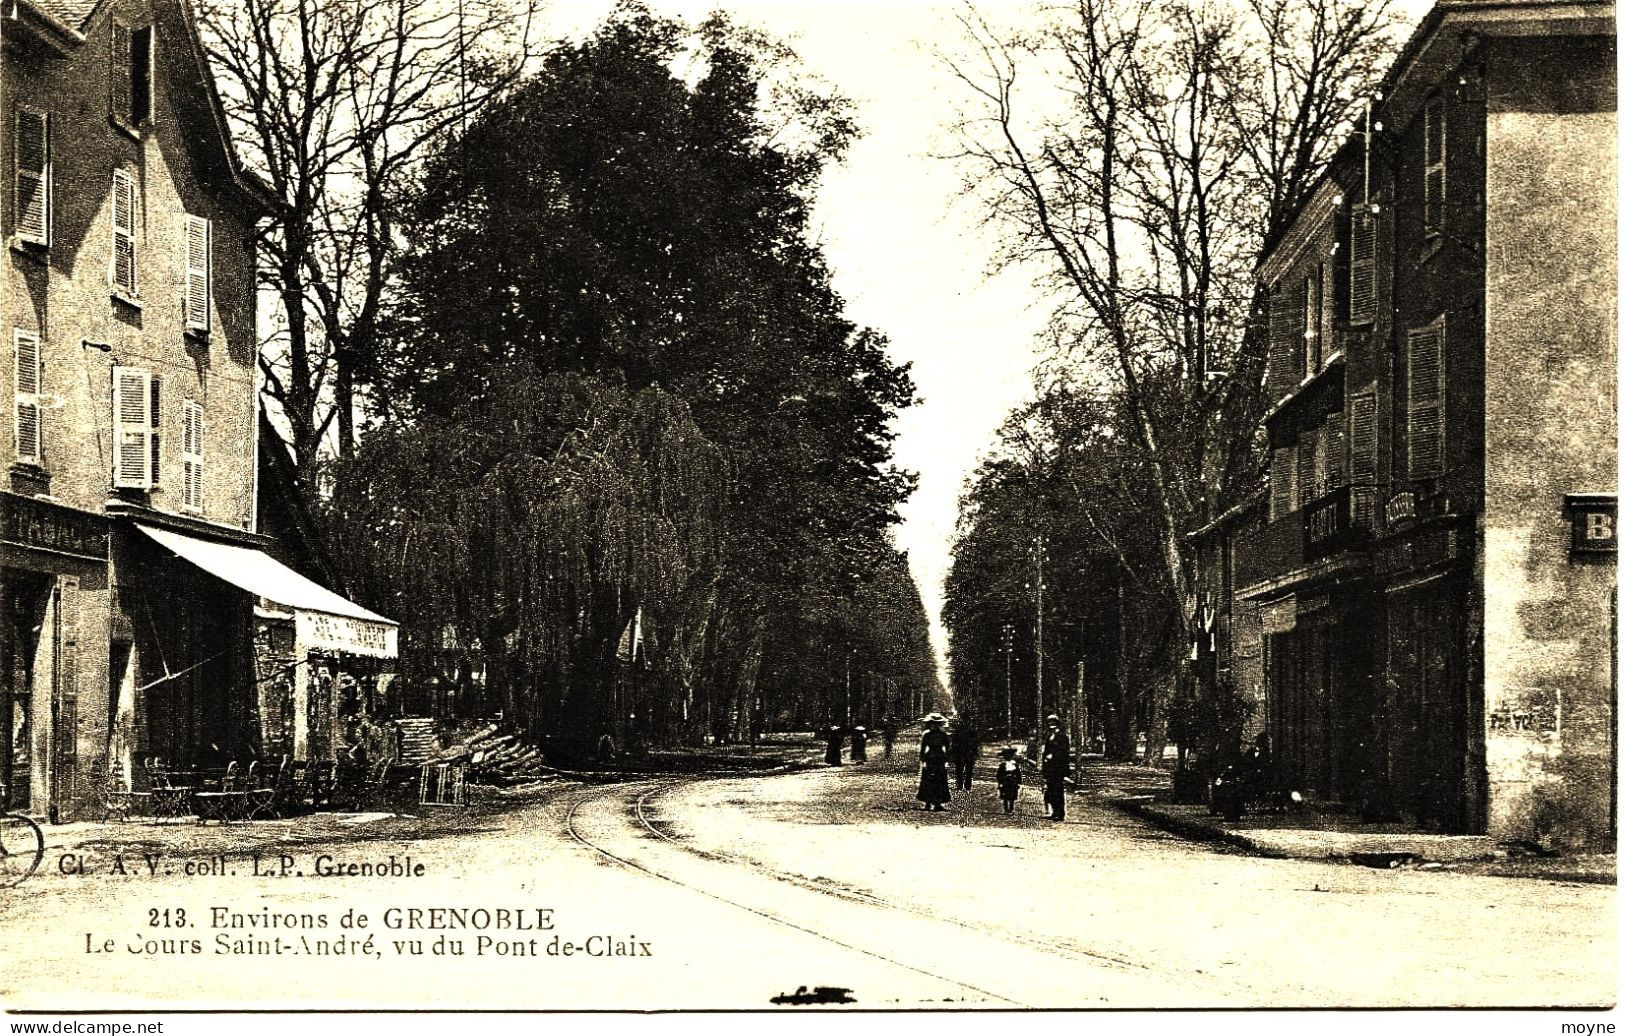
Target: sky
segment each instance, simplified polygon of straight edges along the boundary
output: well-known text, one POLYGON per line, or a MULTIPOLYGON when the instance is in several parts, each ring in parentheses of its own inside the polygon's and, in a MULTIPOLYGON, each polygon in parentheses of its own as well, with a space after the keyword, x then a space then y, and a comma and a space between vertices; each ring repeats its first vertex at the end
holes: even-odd
MULTIPOLYGON (((894 361, 910 363, 921 401, 899 417, 895 447, 897 465, 918 475, 918 489, 903 507, 895 542, 907 553, 928 614, 939 660, 947 648, 940 620, 942 585, 948 570, 959 491, 1010 410, 1030 396, 1036 337, 1049 316, 1023 273, 989 274, 996 245, 974 205, 958 197, 962 170, 942 155, 949 150, 957 96, 938 52, 956 49, 960 36, 954 5, 920 0, 887 0, 865 3, 817 0, 649 0, 653 11, 695 21, 720 6, 738 22, 765 30, 792 45, 805 67, 852 101, 863 133, 842 164, 825 174, 815 211, 816 231, 851 319, 887 334, 894 361)), ((607 3, 555 0, 546 20, 563 35, 573 35, 604 17, 607 3)))

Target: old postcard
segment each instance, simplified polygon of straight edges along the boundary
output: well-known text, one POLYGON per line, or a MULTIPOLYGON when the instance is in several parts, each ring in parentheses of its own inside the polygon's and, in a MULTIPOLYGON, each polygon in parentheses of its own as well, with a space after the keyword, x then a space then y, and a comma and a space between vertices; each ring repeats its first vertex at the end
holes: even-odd
POLYGON ((9 1011, 740 1011, 1317 1008, 1611 1008, 1617 1000, 1617 72, 1612 0, 1075 0, 1071 3, 755 0, 8 0, 0 4, 0 386, 0 1003, 9 1011))

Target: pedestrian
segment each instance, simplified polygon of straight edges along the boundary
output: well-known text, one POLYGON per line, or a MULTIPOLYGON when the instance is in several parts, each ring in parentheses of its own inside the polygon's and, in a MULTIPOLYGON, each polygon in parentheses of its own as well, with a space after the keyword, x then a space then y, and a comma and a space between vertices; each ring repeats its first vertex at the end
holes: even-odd
POLYGON ((955 724, 951 739, 951 752, 955 775, 955 789, 969 791, 975 762, 980 753, 979 734, 972 723, 966 721, 955 724))
POLYGON ((860 725, 853 729, 850 748, 850 758, 852 762, 857 763, 867 762, 866 750, 867 738, 866 728, 860 725))
POLYGON ((928 811, 943 811, 951 798, 948 781, 947 766, 949 755, 949 739, 945 732, 946 718, 939 713, 932 713, 927 717, 919 751, 921 774, 917 797, 928 811))
POLYGON ((828 765, 839 766, 842 762, 841 750, 844 738, 841 728, 836 725, 831 725, 824 734, 826 745, 825 761, 828 765))
POLYGON ((881 733, 883 741, 884 757, 890 760, 897 732, 896 723, 888 716, 883 721, 881 733))
POLYGON ((1006 746, 1000 750, 1001 760, 996 771, 996 781, 1005 814, 1013 813, 1021 781, 1021 771, 1016 748, 1012 746, 1006 746))
POLYGON ((1043 745, 1040 770, 1044 781, 1044 797, 1048 819, 1058 822, 1063 821, 1065 816, 1065 786, 1071 767, 1069 738, 1061 728, 1059 717, 1052 714, 1045 719, 1048 733, 1043 745))

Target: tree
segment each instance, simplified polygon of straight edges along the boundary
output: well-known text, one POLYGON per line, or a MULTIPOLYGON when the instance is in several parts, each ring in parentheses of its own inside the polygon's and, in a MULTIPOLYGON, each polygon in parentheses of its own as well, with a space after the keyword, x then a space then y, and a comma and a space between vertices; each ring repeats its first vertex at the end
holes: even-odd
POLYGON ((924 643, 924 618, 911 582, 903 592, 886 532, 912 480, 891 465, 891 418, 914 398, 909 373, 886 357, 884 336, 847 320, 806 222, 819 171, 837 158, 854 129, 839 98, 794 85, 785 51, 716 17, 694 30, 625 4, 589 39, 552 51, 536 72, 429 154, 404 212, 396 282, 372 394, 383 417, 353 464, 337 464, 334 479, 370 489, 336 492, 336 521, 382 512, 402 523, 390 546, 364 521, 352 557, 386 593, 400 593, 412 577, 389 555, 406 535, 489 545, 445 569, 425 631, 455 612, 462 644, 477 637, 512 710, 539 699, 539 731, 589 736, 593 723, 614 730, 635 714, 658 737, 750 738, 767 715, 806 714, 812 694, 831 692, 830 666, 817 675, 797 665, 857 647, 852 667, 864 688, 917 678, 874 656, 900 642, 924 643), (656 521, 642 512, 667 484, 688 485, 617 569, 595 527, 572 518, 602 510, 584 487, 569 504, 570 474, 590 457, 619 458, 600 466, 614 521, 656 521), (476 500, 480 516, 421 507, 414 481, 440 455, 469 460, 444 464, 440 492, 476 500), (862 634, 877 623, 867 592, 888 600, 912 592, 911 631, 888 638, 862 634), (539 547, 589 559, 568 577, 532 557, 539 547), (566 607, 526 613, 523 603, 554 599, 564 585, 566 607), (516 569, 489 586, 478 558, 516 569), (695 484, 667 479, 673 468, 716 473, 695 484))
POLYGON ((261 285, 277 302, 270 339, 259 352, 266 394, 288 430, 287 442, 303 487, 313 493, 311 476, 325 451, 347 455, 355 448, 360 394, 371 379, 399 241, 400 198, 421 157, 505 92, 525 65, 533 0, 200 0, 200 21, 232 130, 249 165, 262 176, 279 205, 257 235, 261 285))
MULTIPOLYGON (((1190 557, 1181 538, 1256 485, 1258 460, 1252 452, 1266 339, 1264 298, 1251 278, 1254 258, 1313 186, 1389 56, 1393 23, 1386 0, 1254 0, 1235 6, 1144 0, 1074 0, 1027 39, 999 34, 973 12, 963 19, 975 58, 949 64, 972 106, 959 131, 967 187, 1005 234, 1005 262, 1031 264, 1057 299, 1051 334, 1062 359, 1098 377, 1129 418, 1125 430, 1142 463, 1167 612, 1182 631, 1192 631, 1196 612, 1190 557), (1031 97, 1018 88, 1018 76, 1038 81, 1031 97)), ((1163 668, 1172 674, 1183 644, 1171 636, 1163 668)), ((1160 724, 1153 721, 1147 751, 1161 753, 1160 724)), ((1156 714, 1166 707, 1166 692, 1152 703, 1156 714)))

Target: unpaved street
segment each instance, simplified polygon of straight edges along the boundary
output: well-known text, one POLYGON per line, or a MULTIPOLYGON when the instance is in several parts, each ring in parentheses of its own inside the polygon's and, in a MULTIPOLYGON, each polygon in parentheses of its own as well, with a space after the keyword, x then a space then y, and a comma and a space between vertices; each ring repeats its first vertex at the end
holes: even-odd
POLYGON ((534 1008, 768 1008, 772 996, 814 986, 847 987, 856 1006, 1122 1007, 1428 1005, 1602 1005, 1614 1000, 1614 887, 1259 859, 1186 842, 1078 795, 1065 825, 1042 820, 1036 788, 1025 788, 1017 816, 1003 816, 986 781, 942 814, 922 814, 913 801, 911 752, 891 762, 747 779, 651 779, 628 784, 564 788, 512 810, 477 812, 442 830, 399 831, 383 818, 355 824, 353 840, 304 840, 252 856, 142 856, 143 825, 126 826, 129 848, 85 856, 85 875, 63 874, 59 854, 25 887, 0 892, 0 925, 7 931, 4 996, 12 1007, 124 1007, 230 1002, 236 1006, 474 1006, 534 1008))

